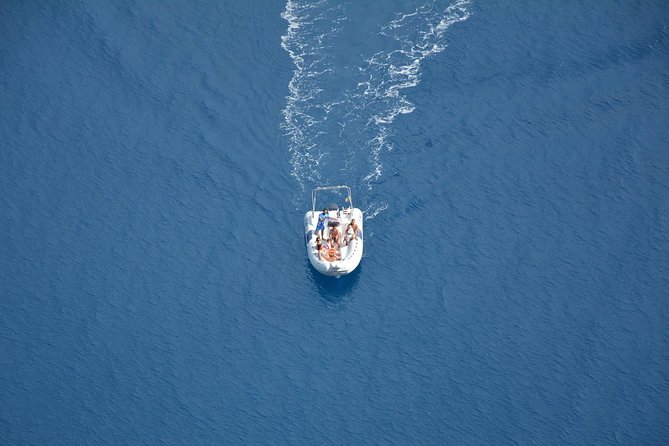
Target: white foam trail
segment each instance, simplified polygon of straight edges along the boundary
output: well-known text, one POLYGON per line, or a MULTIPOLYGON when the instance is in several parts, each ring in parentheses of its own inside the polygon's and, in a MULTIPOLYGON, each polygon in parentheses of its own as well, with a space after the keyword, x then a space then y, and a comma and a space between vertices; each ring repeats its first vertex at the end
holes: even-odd
POLYGON ((383 167, 380 154, 384 150, 392 150, 394 146, 387 140, 391 133, 390 128, 397 116, 410 113, 415 109, 414 105, 402 94, 402 90, 417 86, 420 81, 420 66, 426 58, 443 51, 446 47, 444 36, 445 32, 452 24, 466 20, 470 14, 466 8, 470 0, 459 0, 442 11, 437 10, 434 3, 427 3, 411 13, 403 14, 382 28, 380 33, 400 43, 399 48, 378 52, 366 60, 366 66, 360 70, 368 74, 368 80, 358 84, 358 89, 351 97, 375 103, 382 103, 381 107, 370 105, 372 112, 368 122, 368 127, 375 127, 373 137, 367 142, 372 168, 362 180, 370 190, 372 183, 382 177, 383 167))
POLYGON ((338 28, 337 24, 345 18, 341 16, 342 7, 336 6, 330 8, 325 0, 309 3, 302 3, 292 0, 288 0, 285 9, 281 15, 288 23, 287 33, 281 37, 282 47, 287 51, 296 67, 288 86, 289 92, 286 105, 283 111, 284 120, 282 127, 288 136, 291 155, 292 174, 296 179, 303 191, 306 181, 315 182, 320 181, 321 161, 325 154, 314 139, 321 133, 317 126, 326 119, 327 110, 322 106, 328 102, 322 95, 321 79, 334 71, 329 63, 327 49, 338 28), (324 27, 323 22, 330 22, 324 27))
POLYGON ((388 208, 388 204, 384 202, 382 203, 378 204, 370 204, 367 209, 363 212, 365 221, 370 220, 374 218, 380 213, 388 208))
MULTIPOLYGON (((383 174, 382 153, 393 150, 392 137, 393 123, 399 115, 411 113, 416 108, 403 94, 403 90, 414 87, 420 83, 421 65, 425 59, 446 49, 445 32, 453 24, 466 20, 470 14, 467 9, 470 0, 457 0, 445 9, 440 9, 431 0, 412 12, 397 14, 397 18, 380 27, 379 35, 389 39, 388 50, 362 57, 358 66, 336 66, 333 48, 337 43, 338 33, 346 18, 344 7, 333 0, 322 0, 310 3, 297 0, 288 0, 282 17, 289 22, 287 32, 282 38, 282 45, 296 65, 290 82, 282 126, 289 139, 292 173, 303 191, 306 185, 335 181, 366 187, 370 190, 383 174)), ((385 203, 374 207, 370 219, 388 207, 385 203)))

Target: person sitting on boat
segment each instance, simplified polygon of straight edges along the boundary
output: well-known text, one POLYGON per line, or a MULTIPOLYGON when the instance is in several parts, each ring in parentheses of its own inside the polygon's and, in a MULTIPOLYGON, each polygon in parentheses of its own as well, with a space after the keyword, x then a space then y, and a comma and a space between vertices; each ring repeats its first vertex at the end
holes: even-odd
POLYGON ((316 238, 316 248, 318 255, 319 259, 324 259, 324 255, 326 251, 326 247, 322 244, 321 239, 318 235, 316 238))
POLYGON ((340 233, 338 229, 337 225, 333 225, 330 229, 329 232, 330 242, 331 240, 332 244, 338 248, 340 247, 340 233))
POLYGON ((359 228, 355 222, 355 219, 351 219, 351 222, 347 226, 345 236, 345 245, 349 245, 348 244, 352 239, 358 240, 359 228))
POLYGON ((326 220, 329 218, 328 213, 328 209, 324 208, 322 213, 318 215, 318 220, 316 229, 316 233, 320 232, 320 237, 324 239, 324 237, 323 233, 326 220))

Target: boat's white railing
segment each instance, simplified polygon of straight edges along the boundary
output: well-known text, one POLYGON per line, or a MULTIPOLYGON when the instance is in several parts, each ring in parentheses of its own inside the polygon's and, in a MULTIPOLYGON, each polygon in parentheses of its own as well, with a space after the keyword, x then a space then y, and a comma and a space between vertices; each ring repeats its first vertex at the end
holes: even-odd
POLYGON ((350 186, 342 185, 337 186, 324 186, 316 187, 312 192, 312 212, 316 212, 316 199, 318 191, 334 190, 338 190, 342 189, 346 191, 346 196, 345 201, 349 203, 349 208, 353 208, 351 190, 350 186))

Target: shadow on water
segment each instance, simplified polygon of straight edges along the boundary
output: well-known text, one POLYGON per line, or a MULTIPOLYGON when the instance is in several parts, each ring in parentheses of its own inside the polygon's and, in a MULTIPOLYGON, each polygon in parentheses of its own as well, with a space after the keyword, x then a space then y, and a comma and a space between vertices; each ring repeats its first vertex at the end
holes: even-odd
POLYGON ((323 275, 318 272, 309 264, 309 273, 317 287, 320 296, 330 303, 339 303, 353 291, 359 280, 361 274, 362 264, 359 265, 354 271, 347 275, 337 278, 323 275))

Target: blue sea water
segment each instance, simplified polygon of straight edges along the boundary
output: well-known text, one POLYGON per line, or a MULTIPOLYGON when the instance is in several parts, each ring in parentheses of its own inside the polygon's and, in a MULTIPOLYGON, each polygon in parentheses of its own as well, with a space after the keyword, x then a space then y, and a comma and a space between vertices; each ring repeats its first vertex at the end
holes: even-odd
POLYGON ((431 0, 197 2, 141 0, 112 2, 5 1, 0 6, 0 443, 4 444, 615 444, 669 444, 669 8, 665 1, 558 2, 431 0), (366 212, 365 255, 357 271, 336 281, 319 276, 306 259, 301 226, 313 186, 332 183, 352 185, 354 204, 366 212))

